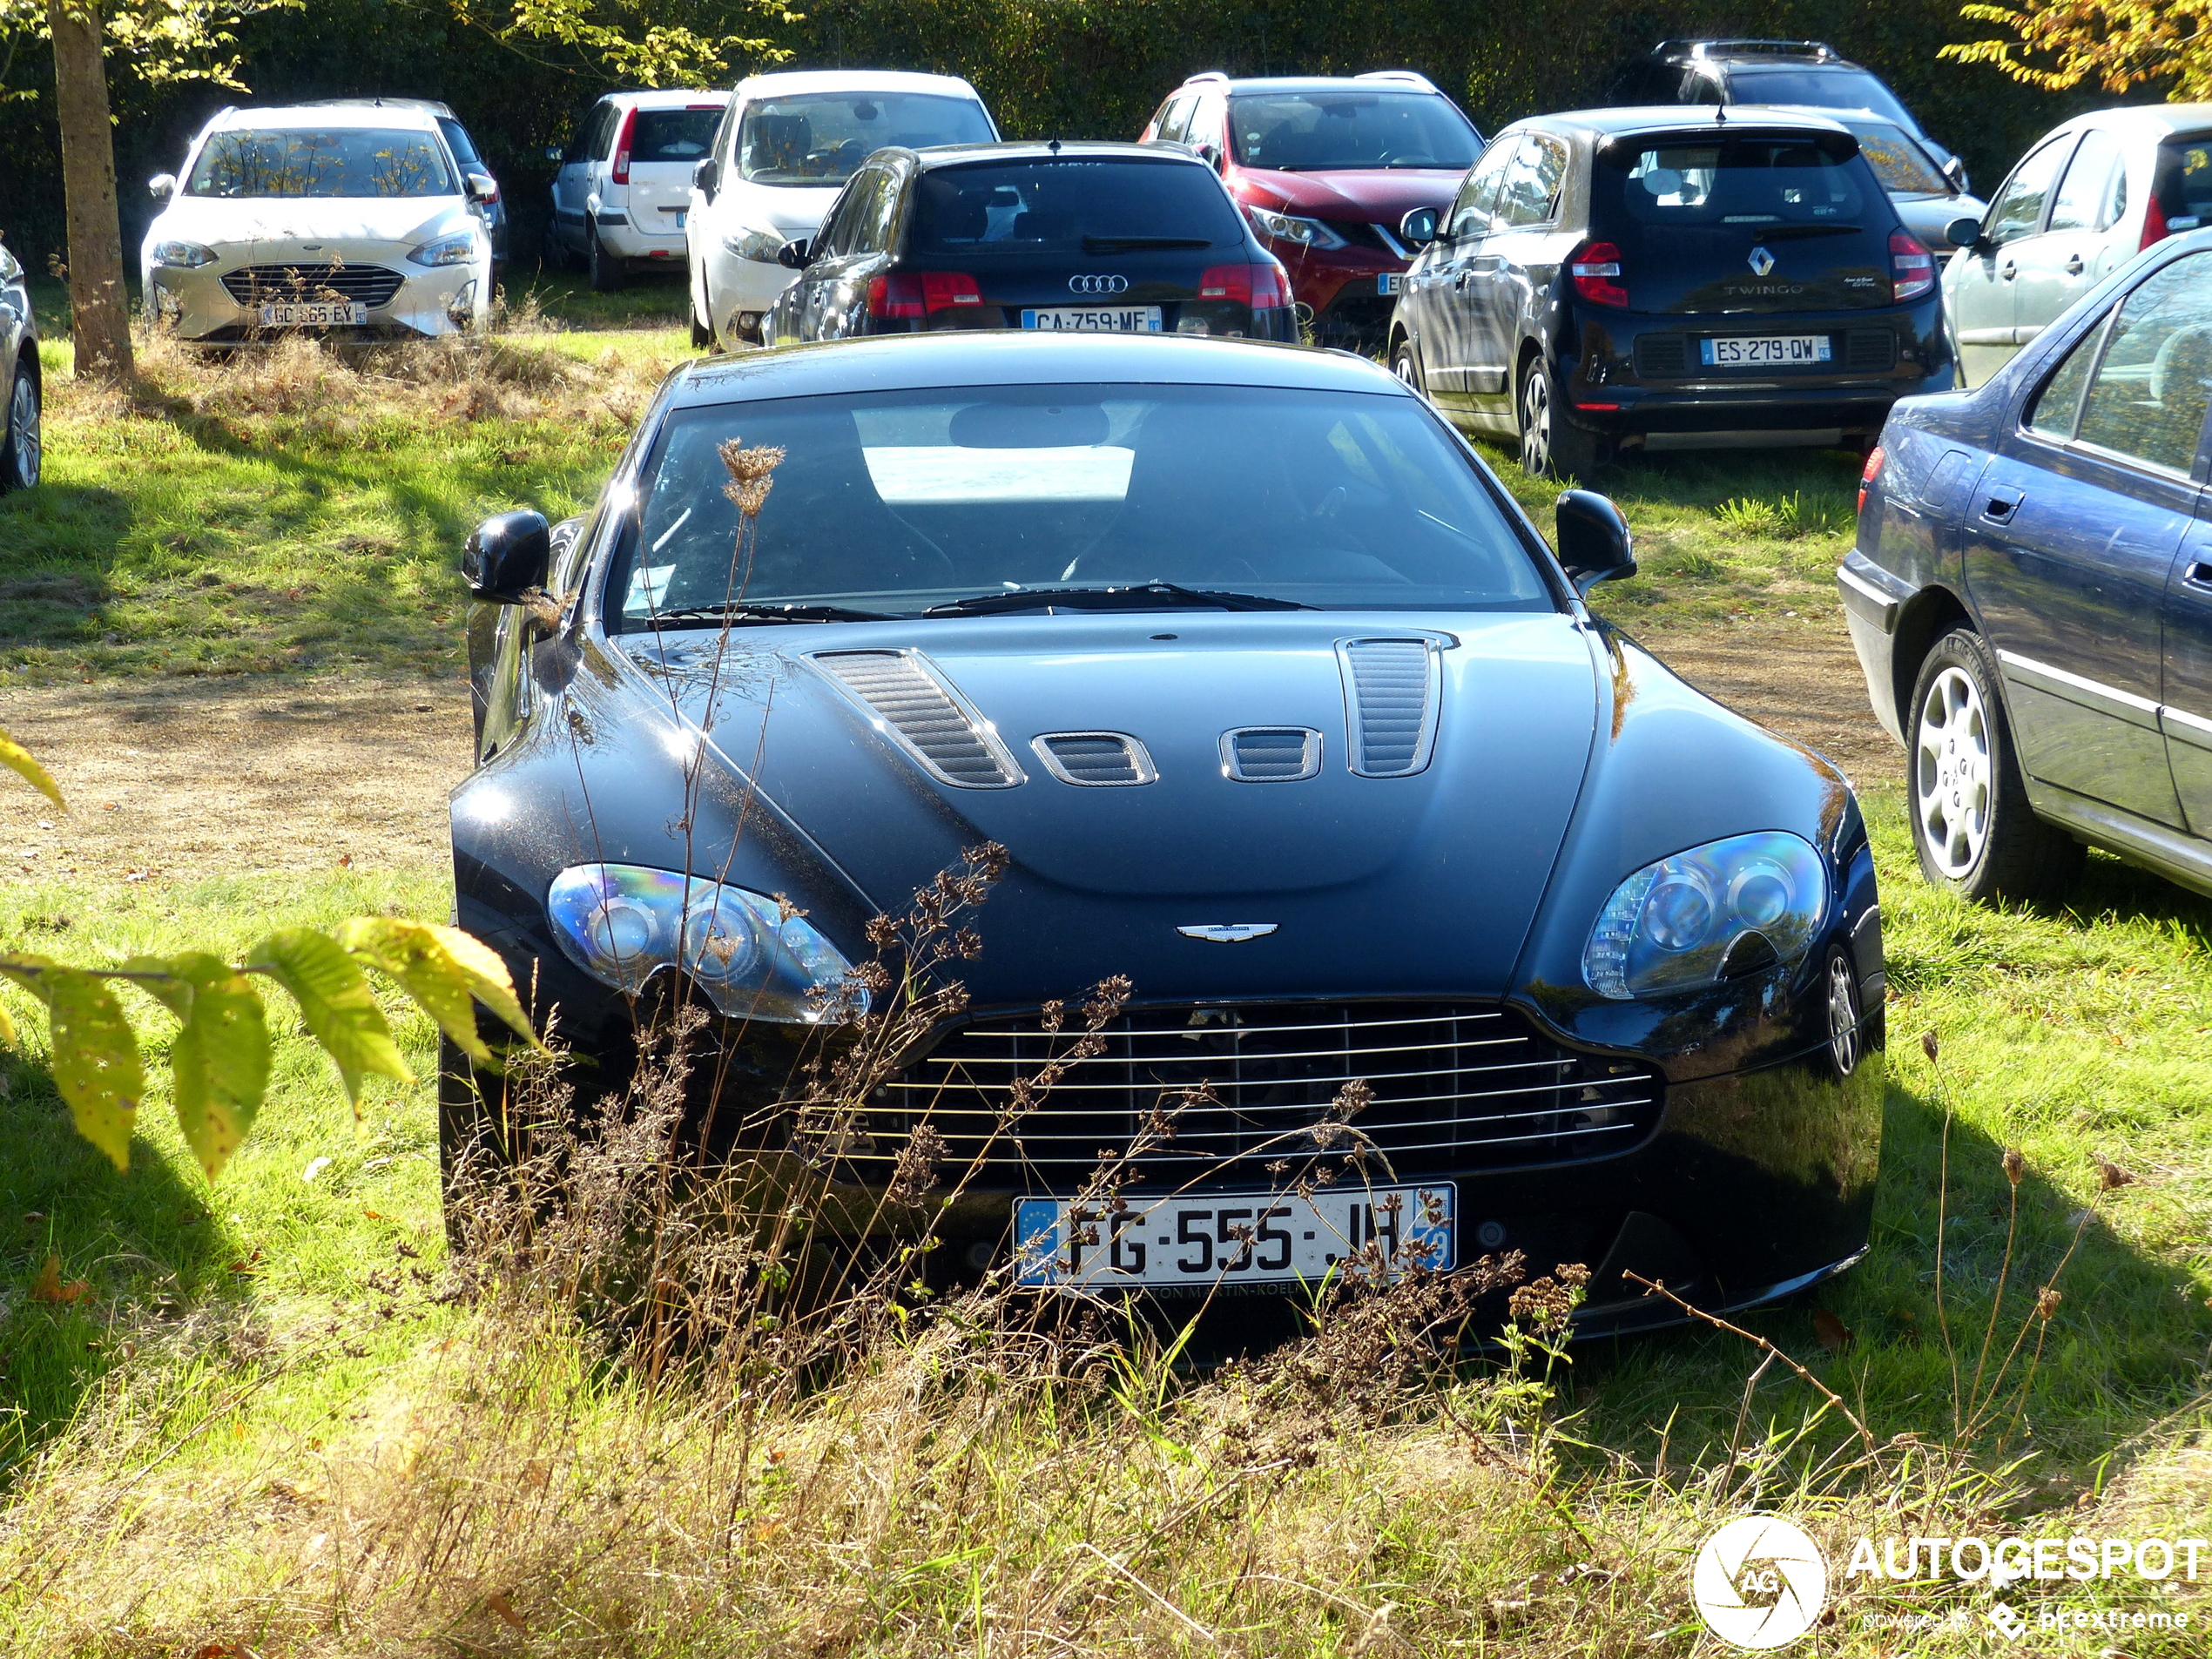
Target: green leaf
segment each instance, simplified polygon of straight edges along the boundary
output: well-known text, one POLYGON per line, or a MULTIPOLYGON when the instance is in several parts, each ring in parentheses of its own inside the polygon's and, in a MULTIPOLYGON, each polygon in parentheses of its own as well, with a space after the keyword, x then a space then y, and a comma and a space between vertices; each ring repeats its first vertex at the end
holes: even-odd
POLYGON ((0 730, 0 764, 15 772, 61 809, 67 810, 64 799, 51 777, 30 752, 10 738, 4 730, 0 730))
POLYGON ((246 976, 213 955, 190 952, 171 959, 134 958, 124 966, 136 972, 165 972, 170 978, 138 981, 177 1015, 182 1023, 172 1052, 179 1128, 212 1182, 246 1136, 266 1093, 271 1066, 271 1046, 262 1000, 246 976))
POLYGON ((536 1041, 502 961, 487 946, 455 928, 418 921, 374 917, 356 917, 341 926, 338 940, 355 958, 382 971, 397 981, 458 1047, 482 1063, 490 1061, 490 1051, 477 1032, 471 1001, 472 995, 526 1038, 536 1041))
POLYGON ((119 1170, 127 1171, 130 1142, 145 1080, 135 1035, 120 1001, 99 978, 34 955, 21 955, 0 971, 42 998, 49 1013, 52 1076, 80 1134, 109 1157, 119 1170))
POLYGON ((390 1035, 388 1027, 361 970, 335 940, 307 928, 292 928, 273 933, 253 949, 246 966, 274 977, 298 1001, 304 1023, 335 1062, 349 1097, 358 1112, 361 1076, 373 1072, 405 1083, 414 1081, 390 1035))

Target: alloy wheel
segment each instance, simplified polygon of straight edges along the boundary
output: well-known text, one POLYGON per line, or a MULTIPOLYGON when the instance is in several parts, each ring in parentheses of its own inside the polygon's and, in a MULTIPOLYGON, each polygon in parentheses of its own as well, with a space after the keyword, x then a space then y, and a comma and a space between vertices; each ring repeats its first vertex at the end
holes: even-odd
POLYGON ((17 484, 26 489, 37 486, 42 466, 42 443, 39 402, 37 388, 27 372, 18 371, 10 401, 7 438, 12 455, 12 469, 17 484))
POLYGON ((1962 668, 1947 666, 1930 685, 1916 718, 1914 735, 1914 787, 1917 819, 1924 842, 1939 867, 1951 879, 1964 879, 1980 858, 1987 840, 1994 769, 1989 720, 1979 687, 1962 668))
POLYGON ((1550 468, 1552 408, 1547 378, 1540 367, 1526 376, 1521 397, 1521 466, 1531 476, 1544 476, 1550 468))

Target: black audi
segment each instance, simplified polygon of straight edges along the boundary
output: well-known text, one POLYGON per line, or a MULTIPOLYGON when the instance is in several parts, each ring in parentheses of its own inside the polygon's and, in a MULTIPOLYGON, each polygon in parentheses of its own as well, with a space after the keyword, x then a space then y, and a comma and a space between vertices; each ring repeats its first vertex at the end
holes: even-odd
POLYGON ((1576 475, 1629 450, 1871 444, 1898 396, 1949 388, 1952 371, 1931 250, 1909 233, 1850 131, 1822 116, 1629 108, 1539 117, 1505 129, 1486 150, 1441 219, 1420 209, 1400 227, 1422 250, 1405 280, 1390 331, 1391 360, 1400 375, 1467 426, 1518 439, 1526 469, 1576 475))
POLYGON ((847 182, 813 239, 787 244, 779 258, 802 273, 766 316, 762 334, 772 344, 953 329, 1161 333, 1294 341, 1298 334, 1286 272, 1258 237, 1211 168, 1194 156, 1135 145, 1055 142, 879 150, 847 182))
MULTIPOLYGON (((1384 369, 1343 354, 1195 339, 1005 334, 838 343, 685 365, 668 379, 591 512, 554 529, 526 511, 488 521, 468 550, 479 766, 451 798, 459 921, 499 951, 600 1089, 631 1075, 641 1008, 681 995, 711 1013, 711 1059, 692 1073, 700 1134, 741 1124, 752 1152, 832 1187, 854 1233, 897 1229, 894 1175, 947 1170, 941 1258, 1059 1290, 1297 1288, 1357 1258, 1445 1268, 1507 1251, 1593 1269, 1585 1329, 1660 1322, 1632 1271, 1719 1308, 1777 1298, 1847 1267, 1866 1247, 1880 1127, 1883 958, 1869 840, 1849 783, 1828 763, 1711 703, 1586 609, 1588 585, 1633 570, 1626 526, 1602 496, 1561 497, 1556 554, 1464 440, 1384 369), (948 973, 963 987, 834 1123, 804 1119, 805 1069, 860 1001, 898 994, 875 959, 918 894, 988 846, 995 887, 948 973), (1082 1045, 1085 988, 1121 981, 1082 1045)), ((485 1130, 477 1082, 449 1052, 442 1100, 449 1151, 485 1130)))

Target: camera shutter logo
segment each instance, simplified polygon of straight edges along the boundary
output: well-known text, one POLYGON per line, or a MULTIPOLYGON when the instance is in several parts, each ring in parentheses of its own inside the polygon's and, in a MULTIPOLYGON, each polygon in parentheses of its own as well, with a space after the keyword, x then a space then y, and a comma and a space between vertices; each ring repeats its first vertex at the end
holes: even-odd
POLYGON ((1825 1560, 1815 1541, 1792 1522, 1777 1516, 1750 1514, 1729 1522, 1707 1540, 1696 1556, 1692 1573, 1692 1596, 1707 1627, 1726 1644, 1749 1651, 1778 1649, 1803 1635, 1819 1616, 1826 1603, 1828 1571, 1825 1560))
POLYGON ((1125 292, 1130 285, 1128 277, 1121 274, 1076 274, 1069 278, 1069 287, 1072 293, 1089 294, 1116 294, 1125 292))

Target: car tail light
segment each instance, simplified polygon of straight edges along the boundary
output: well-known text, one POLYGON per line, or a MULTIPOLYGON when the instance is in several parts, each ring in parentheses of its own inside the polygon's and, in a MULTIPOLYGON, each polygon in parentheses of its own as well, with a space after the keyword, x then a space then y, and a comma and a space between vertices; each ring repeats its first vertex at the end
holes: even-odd
POLYGON ((632 148, 637 112, 634 106, 625 112, 615 145, 610 182, 626 185, 630 181, 632 148))
POLYGON ((1577 295, 1595 304, 1626 309, 1629 302, 1628 291, 1619 280, 1622 274, 1622 257, 1618 246, 1608 242, 1591 242, 1576 251, 1570 262, 1570 275, 1577 295))
POLYGON ((1256 308, 1278 308, 1290 304, 1287 271, 1278 262, 1271 261, 1264 264, 1236 264, 1207 267, 1200 277, 1197 293, 1201 300, 1224 300, 1256 308))
POLYGON ((1863 514, 1868 489, 1878 477, 1885 460, 1885 451, 1878 443, 1869 452, 1863 468, 1857 499, 1857 510, 1863 514))
POLYGON ((1900 231, 1892 233, 1888 240, 1893 276, 1893 297, 1898 302, 1915 299, 1929 292, 1935 284, 1935 260, 1930 250, 1908 233, 1900 231))
POLYGON ((2155 198, 2147 205, 2143 226, 2137 252, 2147 250, 2169 234, 2167 224, 2168 216, 2162 205, 2155 198))
POLYGON ((980 288, 971 274, 946 272, 880 273, 872 279, 867 293, 867 307, 873 316, 892 319, 920 319, 941 309, 981 304, 980 288))

